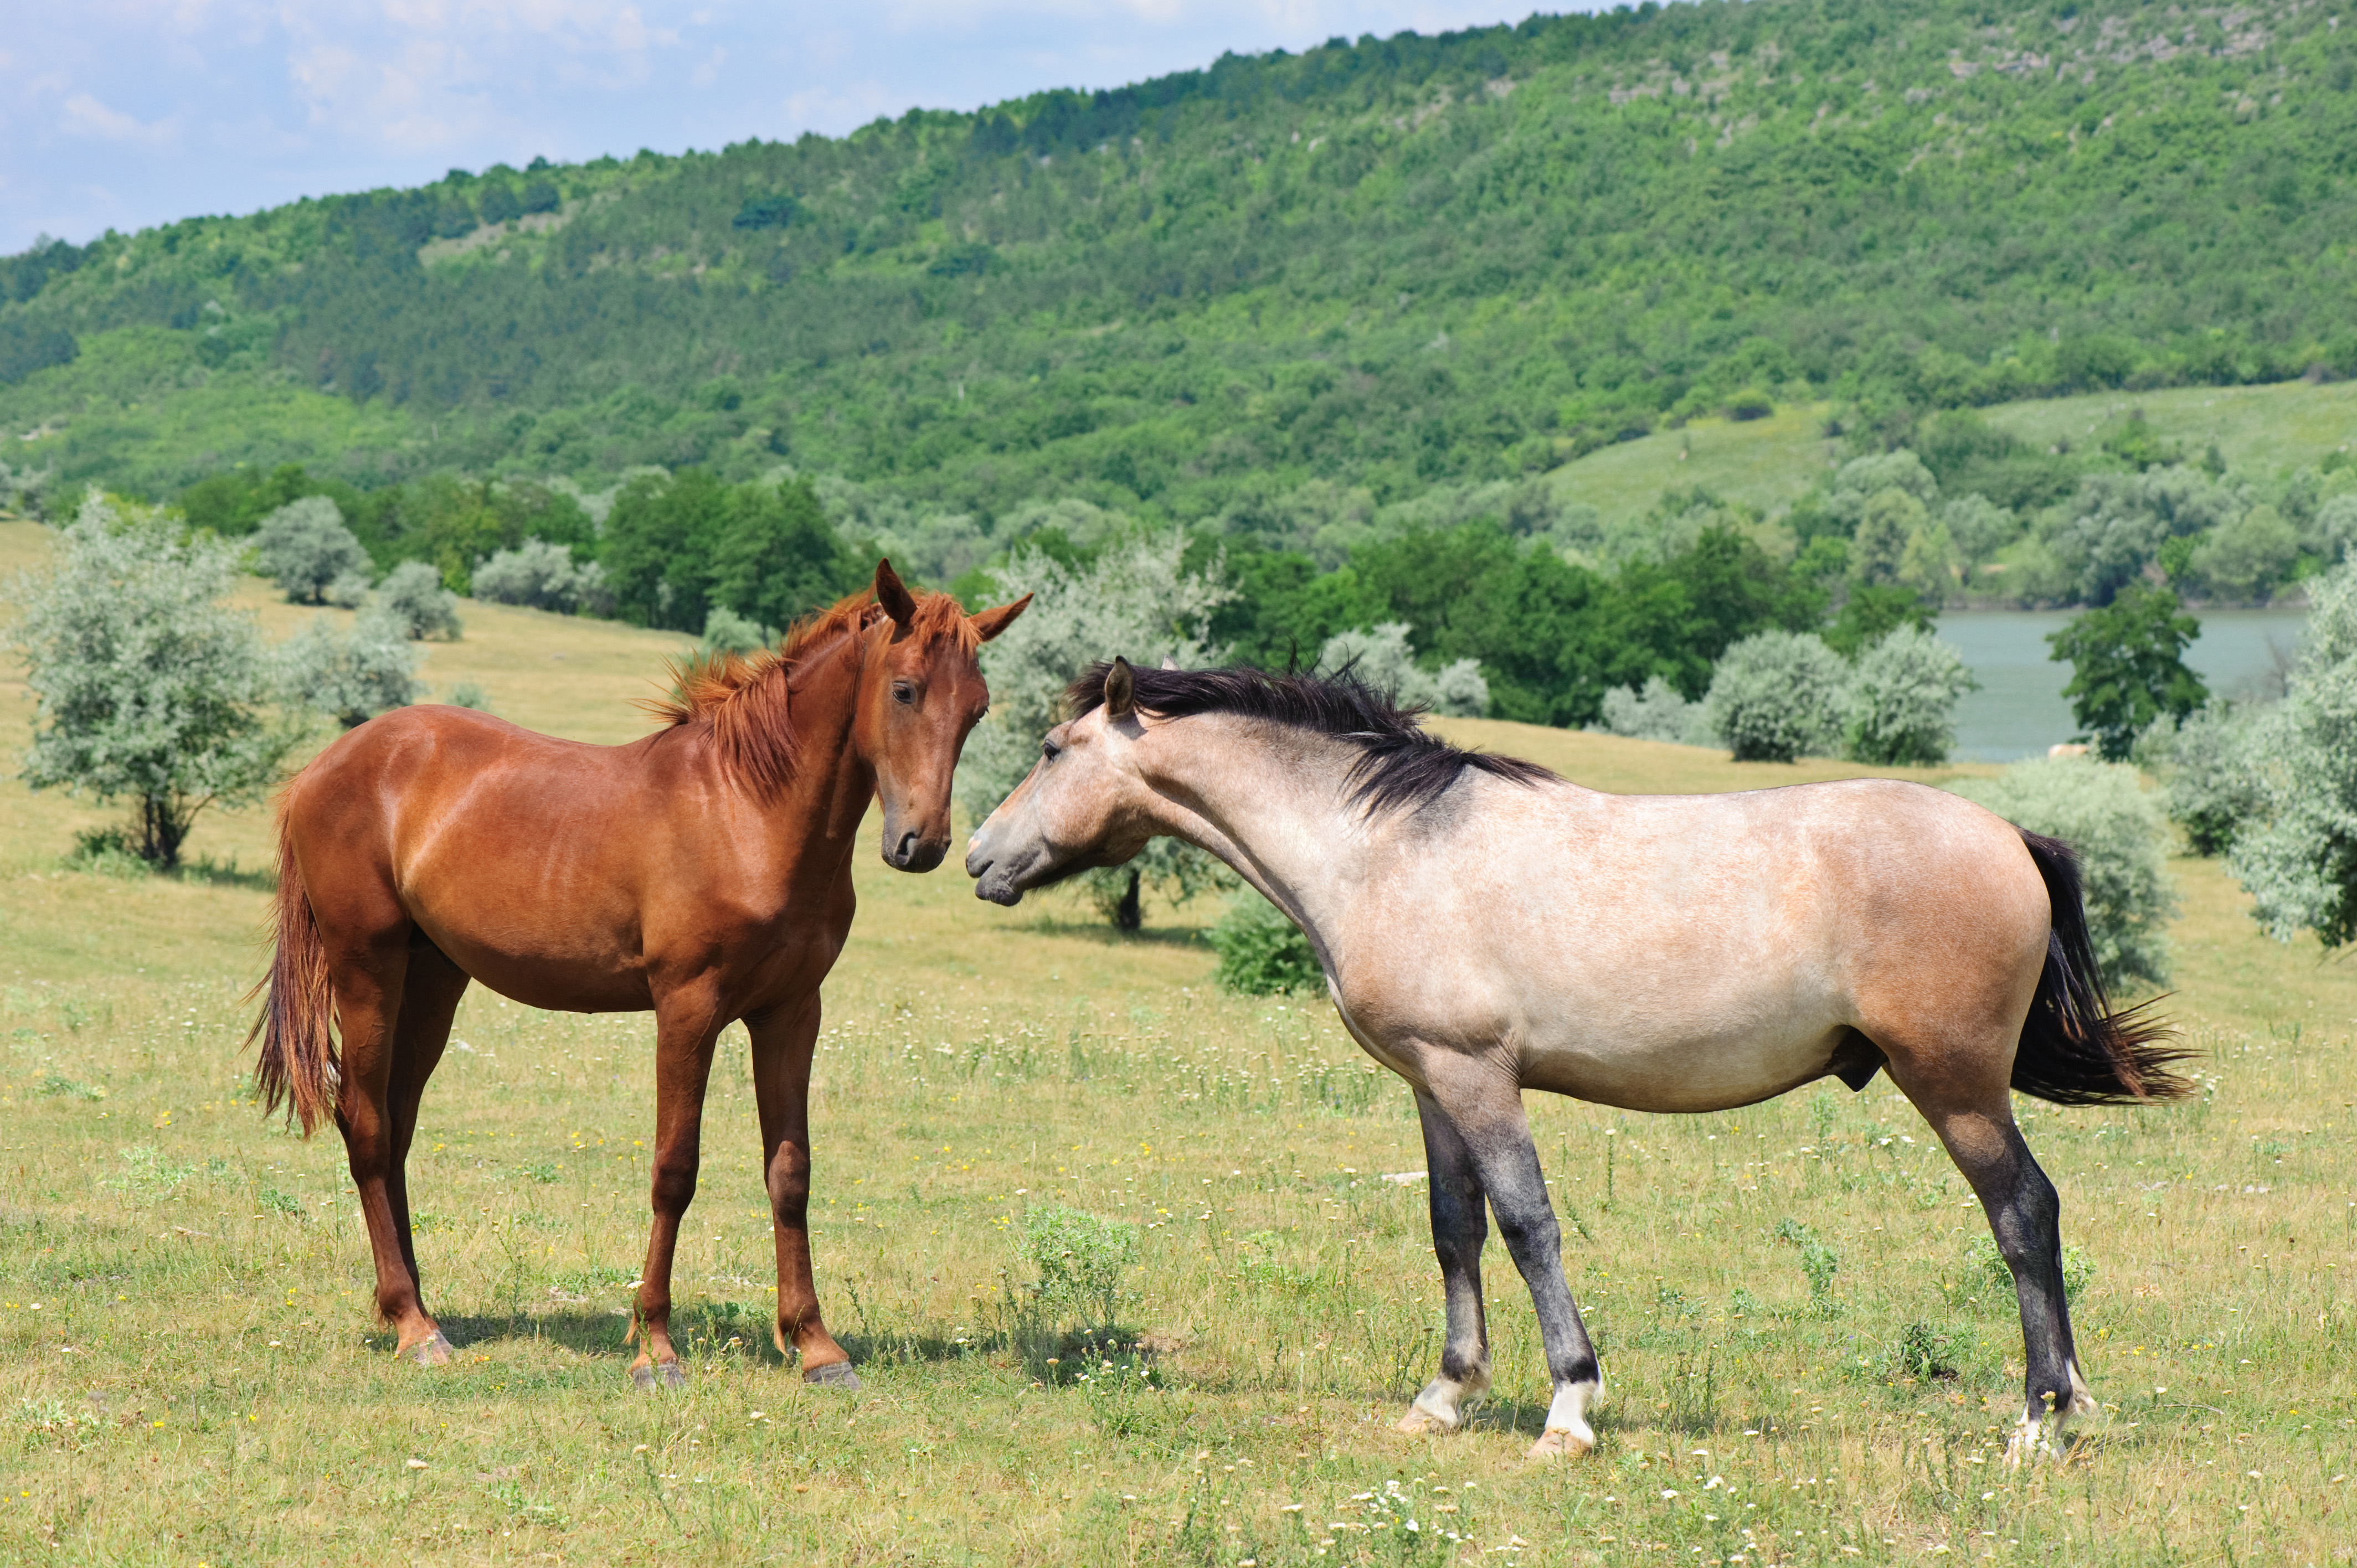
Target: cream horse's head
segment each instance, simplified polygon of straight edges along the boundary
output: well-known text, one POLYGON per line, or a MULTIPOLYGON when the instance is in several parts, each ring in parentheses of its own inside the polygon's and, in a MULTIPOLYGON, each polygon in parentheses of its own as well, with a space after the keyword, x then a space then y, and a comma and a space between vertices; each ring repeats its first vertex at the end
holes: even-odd
POLYGON ((1027 890, 1049 885, 1086 869, 1121 865, 1135 856, 1156 833, 1167 831, 1155 813, 1158 798, 1141 775, 1136 752, 1146 733, 1137 709, 1134 670, 1117 656, 1109 666, 1098 666, 1073 687, 1079 715, 1049 731, 1041 743, 1041 757, 1020 784, 973 834, 965 865, 979 897, 1013 907, 1027 890))

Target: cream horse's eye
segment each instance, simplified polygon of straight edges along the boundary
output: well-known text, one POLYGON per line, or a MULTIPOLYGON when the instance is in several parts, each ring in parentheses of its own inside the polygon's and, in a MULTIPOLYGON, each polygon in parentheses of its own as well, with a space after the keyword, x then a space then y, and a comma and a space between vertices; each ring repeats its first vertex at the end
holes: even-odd
POLYGON ((1051 762, 1060 753, 1061 749, 1051 738, 1043 738, 1041 748, 1043 759, 1051 762))

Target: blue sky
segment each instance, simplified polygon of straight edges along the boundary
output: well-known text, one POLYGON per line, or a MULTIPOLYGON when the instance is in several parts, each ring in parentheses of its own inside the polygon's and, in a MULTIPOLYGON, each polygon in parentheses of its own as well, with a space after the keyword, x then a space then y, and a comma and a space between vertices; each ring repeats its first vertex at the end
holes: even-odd
POLYGON ((916 106, 965 109, 1050 86, 1106 87, 1210 62, 1224 50, 1301 49, 1334 36, 1437 31, 1518 19, 1534 6, 1489 0, 871 0, 865 5, 582 0, 5 0, 0 29, 0 254, 21 251, 43 232, 77 241, 200 213, 243 213, 304 196, 432 180, 448 168, 690 148, 845 130, 916 106))

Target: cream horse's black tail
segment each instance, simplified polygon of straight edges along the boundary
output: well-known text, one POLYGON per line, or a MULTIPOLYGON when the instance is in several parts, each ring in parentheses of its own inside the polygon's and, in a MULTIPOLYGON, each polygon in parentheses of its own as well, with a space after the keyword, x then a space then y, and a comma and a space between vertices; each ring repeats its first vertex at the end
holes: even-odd
POLYGON ((2050 929, 2047 955, 2012 1069, 2011 1087, 2024 1093, 2061 1104, 2139 1103, 2180 1098, 2193 1086, 2170 1067, 2194 1053, 2163 1045, 2175 1032, 2154 1010, 2158 1000, 2113 1012, 2087 927, 2076 854, 2062 841, 2019 830, 2050 894, 2050 929))

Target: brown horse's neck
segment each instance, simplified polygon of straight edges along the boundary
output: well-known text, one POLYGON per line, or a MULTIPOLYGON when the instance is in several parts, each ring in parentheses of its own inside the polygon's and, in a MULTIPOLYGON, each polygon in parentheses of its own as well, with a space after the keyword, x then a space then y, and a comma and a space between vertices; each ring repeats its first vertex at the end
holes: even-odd
POLYGON ((782 787, 769 793, 755 809, 773 851, 783 858, 791 893, 807 893, 846 874, 858 830, 876 790, 876 772, 855 745, 855 729, 870 639, 856 629, 845 629, 843 639, 804 651, 791 666, 765 678, 788 681, 794 759, 792 772, 782 787))

